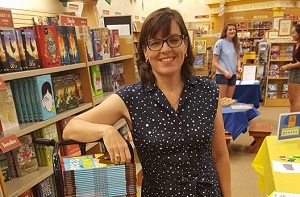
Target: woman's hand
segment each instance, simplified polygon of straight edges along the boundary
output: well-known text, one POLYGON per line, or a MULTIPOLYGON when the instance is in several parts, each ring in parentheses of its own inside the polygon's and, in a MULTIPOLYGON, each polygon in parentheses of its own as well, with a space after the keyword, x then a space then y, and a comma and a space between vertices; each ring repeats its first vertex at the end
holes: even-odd
POLYGON ((236 70, 237 70, 238 73, 242 73, 243 69, 241 66, 238 66, 236 70))
POLYGON ((227 71, 225 71, 224 75, 226 79, 228 79, 232 78, 232 75, 227 71))
POLYGON ((286 64, 288 65, 284 65, 280 67, 280 70, 284 72, 285 71, 289 69, 290 69, 290 64, 286 64))
POLYGON ((130 163, 131 159, 131 155, 129 150, 128 145, 125 140, 117 130, 113 127, 108 130, 104 132, 103 136, 103 140, 107 150, 110 156, 111 162, 115 164, 121 164, 130 163))

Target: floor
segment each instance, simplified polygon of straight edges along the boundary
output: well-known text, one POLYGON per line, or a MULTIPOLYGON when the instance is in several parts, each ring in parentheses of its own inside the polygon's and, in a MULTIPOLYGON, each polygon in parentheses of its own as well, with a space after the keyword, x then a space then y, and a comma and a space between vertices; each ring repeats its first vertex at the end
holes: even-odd
MULTIPOLYGON (((251 166, 253 160, 254 160, 256 153, 248 153, 250 146, 249 146, 253 139, 246 133, 239 136, 235 141, 231 142, 230 146, 233 152, 230 156, 231 165, 232 187, 232 197, 264 197, 267 195, 260 194, 257 186, 257 182, 258 178, 255 172, 251 166)), ((276 135, 277 132, 279 115, 281 113, 289 113, 289 107, 265 107, 261 106, 258 110, 260 111, 260 115, 253 120, 258 121, 268 121, 272 123, 272 135, 276 135)))

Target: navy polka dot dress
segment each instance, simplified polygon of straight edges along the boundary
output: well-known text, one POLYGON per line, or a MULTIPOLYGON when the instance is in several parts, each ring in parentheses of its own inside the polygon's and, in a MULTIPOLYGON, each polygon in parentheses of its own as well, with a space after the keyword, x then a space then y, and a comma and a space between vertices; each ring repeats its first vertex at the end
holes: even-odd
POLYGON ((130 85, 119 91, 117 93, 124 101, 129 111, 132 122, 132 134, 134 141, 143 169, 142 197, 148 197, 162 196, 167 197, 175 196, 182 197, 190 196, 197 197, 220 197, 221 193, 217 174, 213 164, 211 145, 214 130, 214 120, 216 113, 218 102, 218 90, 217 85, 208 78, 200 77, 193 77, 186 82, 179 103, 177 111, 173 109, 161 90, 154 84, 143 88, 140 83, 130 85))

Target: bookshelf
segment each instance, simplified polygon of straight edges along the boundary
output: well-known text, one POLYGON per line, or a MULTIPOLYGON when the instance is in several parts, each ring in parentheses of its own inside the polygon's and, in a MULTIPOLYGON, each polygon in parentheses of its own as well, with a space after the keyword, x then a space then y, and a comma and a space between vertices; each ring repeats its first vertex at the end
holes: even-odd
POLYGON ((283 73, 279 68, 283 65, 290 63, 292 60, 292 58, 287 58, 290 56, 291 48, 296 42, 270 42, 270 49, 267 67, 266 84, 266 92, 264 100, 264 106, 277 106, 275 107, 283 106, 291 106, 288 98, 286 95, 287 91, 286 87, 288 83, 288 73, 283 73))

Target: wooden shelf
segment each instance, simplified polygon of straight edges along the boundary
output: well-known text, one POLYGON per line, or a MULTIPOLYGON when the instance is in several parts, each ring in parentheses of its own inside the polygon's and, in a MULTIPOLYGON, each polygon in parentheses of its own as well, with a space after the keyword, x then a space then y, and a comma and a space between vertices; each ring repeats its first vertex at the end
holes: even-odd
POLYGON ((45 68, 30 70, 23 71, 17 72, 8 73, 0 74, 0 75, 4 81, 6 81, 23 78, 36 76, 41 75, 48 74, 65 71, 77 69, 86 67, 86 63, 81 63, 77 64, 74 64, 61 66, 57 67, 49 68, 45 68))
POLYGON ((27 190, 40 182, 46 178, 53 174, 53 170, 52 166, 47 166, 43 167, 39 167, 39 170, 35 172, 33 172, 23 177, 14 178, 11 180, 5 183, 7 189, 8 195, 8 197, 15 197, 20 195, 27 190))
MULTIPOLYGON (((27 134, 31 132, 39 129, 43 127, 56 122, 63 119, 75 114, 79 113, 88 109, 92 108, 92 103, 84 103, 86 104, 82 104, 77 108, 76 108, 57 114, 57 116, 47 120, 38 122, 22 123, 20 125, 20 130, 12 132, 18 137, 27 134)), ((8 134, 4 137, 6 137, 12 134, 8 134)))
POLYGON ((92 99, 94 99, 94 104, 96 105, 102 102, 107 98, 115 92, 106 92, 102 94, 103 95, 96 96, 92 99))
POLYGON ((268 78, 268 80, 288 80, 290 78, 286 77, 279 77, 275 78, 268 78))
POLYGON ((273 107, 289 107, 290 105, 289 99, 266 99, 265 104, 266 106, 273 107))
POLYGON ((289 62, 293 60, 291 59, 277 59, 275 60, 271 59, 268 61, 273 62, 282 62, 289 61, 289 62))
POLYGON ((87 65, 90 66, 102 64, 109 63, 113 62, 120 61, 133 58, 133 55, 125 55, 117 57, 101 60, 93 61, 90 62, 87 62, 87 65))

